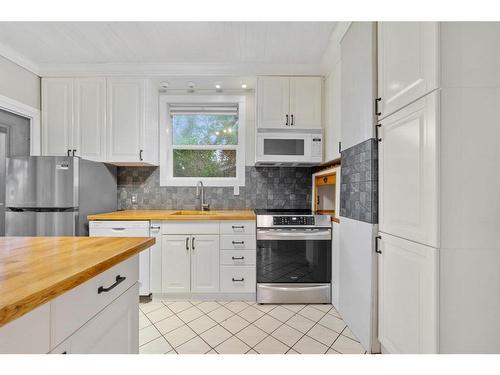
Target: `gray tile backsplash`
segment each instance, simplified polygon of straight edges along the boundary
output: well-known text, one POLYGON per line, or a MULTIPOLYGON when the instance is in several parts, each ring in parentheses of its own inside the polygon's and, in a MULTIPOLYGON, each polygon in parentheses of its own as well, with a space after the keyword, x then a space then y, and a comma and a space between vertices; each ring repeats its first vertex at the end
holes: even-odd
MULTIPOLYGON (((297 208, 311 208, 311 183, 312 168, 294 168, 260 167, 246 166, 246 173, 245 186, 240 188, 239 195, 233 195, 233 187, 205 187, 205 199, 212 209, 297 208)), ((118 209, 199 209, 199 200, 196 196, 196 187, 161 187, 159 181, 159 167, 118 167, 118 209), (132 204, 132 194, 137 194, 137 204, 132 204)))
POLYGON ((373 224, 378 223, 378 141, 374 138, 370 139, 341 152, 341 163, 340 212, 341 216, 373 224))

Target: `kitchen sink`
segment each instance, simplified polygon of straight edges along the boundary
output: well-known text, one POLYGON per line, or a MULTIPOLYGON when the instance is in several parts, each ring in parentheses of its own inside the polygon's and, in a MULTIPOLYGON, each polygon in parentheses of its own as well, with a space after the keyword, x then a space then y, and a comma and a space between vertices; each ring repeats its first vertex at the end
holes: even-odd
POLYGON ((211 211, 191 210, 183 210, 174 213, 171 215, 213 215, 217 214, 217 212, 211 211))

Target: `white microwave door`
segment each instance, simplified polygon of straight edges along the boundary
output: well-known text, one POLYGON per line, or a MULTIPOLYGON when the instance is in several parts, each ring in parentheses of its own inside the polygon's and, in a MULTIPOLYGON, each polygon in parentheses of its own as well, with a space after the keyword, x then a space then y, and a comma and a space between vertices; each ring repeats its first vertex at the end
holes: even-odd
POLYGON ((302 163, 310 161, 311 151, 311 135, 283 134, 276 135, 264 134, 260 134, 258 137, 258 148, 257 152, 259 161, 276 162, 295 162, 302 163))

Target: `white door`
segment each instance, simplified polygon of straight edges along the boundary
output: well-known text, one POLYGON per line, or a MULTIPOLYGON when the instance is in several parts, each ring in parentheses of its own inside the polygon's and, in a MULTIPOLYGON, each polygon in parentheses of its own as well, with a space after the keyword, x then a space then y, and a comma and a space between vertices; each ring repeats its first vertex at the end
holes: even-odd
POLYGON ((290 116, 289 112, 290 100, 290 81, 289 77, 258 77, 257 102, 258 128, 290 128, 290 116))
POLYGON ((437 230, 437 190, 438 182, 437 178, 438 168, 438 123, 439 119, 438 104, 438 93, 434 92, 386 118, 380 122, 379 136, 381 140, 379 144, 379 231, 431 246, 438 247, 437 230))
POLYGON ((80 329, 70 337, 70 346, 69 353, 76 354, 137 354, 139 345, 138 331, 139 333, 138 316, 138 284, 136 283, 80 329))
POLYGON ((150 292, 153 293, 162 293, 162 248, 161 221, 151 221, 150 230, 150 236, 155 238, 156 242, 150 249, 150 281, 151 279, 150 292))
POLYGON ((190 291, 190 255, 191 239, 189 235, 163 235, 162 242, 162 289, 163 293, 176 293, 174 292, 187 293, 190 291))
POLYGON ((322 99, 322 77, 292 77, 290 80, 290 108, 289 112, 290 116, 290 128, 311 129, 322 129, 322 122, 321 124, 322 117, 321 109, 322 99))
POLYGON ((191 291, 195 293, 212 292, 219 292, 219 235, 191 235, 191 291))
POLYGON ((139 163, 143 161, 144 157, 144 145, 145 107, 146 83, 144 79, 124 78, 108 78, 107 83, 107 122, 108 134, 107 138, 108 150, 108 161, 114 163, 139 163))
POLYGON ((437 344, 437 312, 438 308, 437 297, 437 291, 438 253, 437 249, 385 234, 380 234, 379 245, 380 252, 378 261, 379 267, 379 297, 378 301, 379 311, 379 339, 384 349, 391 353, 413 354, 426 353, 436 353, 438 349, 437 344))
POLYGON ((433 90, 438 87, 438 52, 439 26, 437 22, 378 22, 378 95, 381 99, 378 104, 379 118, 383 118, 433 90))
POLYGON ((105 160, 106 105, 106 82, 105 78, 77 78, 75 81, 75 92, 74 96, 75 102, 73 141, 73 147, 76 155, 88 160, 101 161, 105 160))
POLYGON ((73 145, 72 141, 73 137, 73 78, 42 78, 42 109, 41 113, 42 121, 42 155, 47 156, 67 156, 72 154, 73 145))

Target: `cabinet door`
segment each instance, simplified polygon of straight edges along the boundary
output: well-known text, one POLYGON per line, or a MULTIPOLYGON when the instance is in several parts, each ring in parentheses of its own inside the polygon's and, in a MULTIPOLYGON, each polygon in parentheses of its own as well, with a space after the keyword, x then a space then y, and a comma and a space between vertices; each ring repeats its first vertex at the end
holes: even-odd
POLYGON ((378 258, 379 270, 379 297, 378 301, 379 311, 379 339, 383 347, 391 353, 413 354, 426 353, 437 353, 437 287, 438 253, 436 249, 382 233, 378 244, 381 251, 378 258))
POLYGON ((42 155, 47 156, 68 156, 73 147, 72 141, 73 135, 73 78, 42 78, 42 126, 42 155))
POLYGON ((161 229, 162 221, 152 221, 150 228, 150 236, 155 237, 156 242, 150 249, 150 274, 151 286, 150 291, 153 293, 162 293, 162 240, 161 229))
POLYGON ((322 77, 292 77, 290 80, 290 127, 296 128, 313 129, 321 129, 322 127, 321 121, 322 117, 321 109, 322 99, 322 77))
POLYGON ((191 291, 195 293, 212 292, 219 292, 219 235, 191 235, 191 291))
POLYGON ((142 163, 144 151, 143 147, 145 118, 145 105, 146 83, 144 79, 121 78, 109 78, 107 81, 107 120, 108 134, 107 138, 108 148, 108 161, 112 163, 142 163))
POLYGON ((388 117, 381 121, 379 149, 379 231, 435 247, 439 246, 437 238, 437 205, 438 141, 438 93, 434 92, 388 117))
POLYGON ((289 77, 259 77, 258 81, 257 102, 258 128, 289 128, 290 122, 289 112, 290 98, 290 81, 289 77))
POLYGON ((378 95, 381 99, 379 106, 380 118, 387 116, 438 87, 438 51, 439 27, 437 22, 378 22, 378 95))
POLYGON ((138 303, 138 284, 136 283, 88 322, 68 339, 71 344, 59 346, 69 353, 74 354, 137 354, 139 341, 138 334, 139 330, 138 303))
POLYGON ((340 147, 339 143, 341 140, 341 120, 340 116, 341 98, 340 76, 341 72, 340 61, 338 61, 329 75, 325 80, 324 111, 325 115, 324 124, 324 149, 325 161, 334 160, 340 158, 340 147))
POLYGON ((75 102, 74 106, 75 110, 73 134, 73 149, 76 150, 75 154, 85 159, 97 161, 105 161, 105 141, 106 119, 106 82, 105 78, 79 78, 75 80, 75 92, 74 96, 75 102))
POLYGON ((191 239, 189 235, 163 235, 162 242, 162 289, 163 293, 176 293, 174 292, 187 293, 190 291, 190 243, 191 239))
POLYGON ((353 22, 348 29, 341 42, 341 123, 342 149, 345 150, 362 142, 374 136, 374 125, 375 121, 374 104, 376 89, 376 27, 374 22, 353 22))

